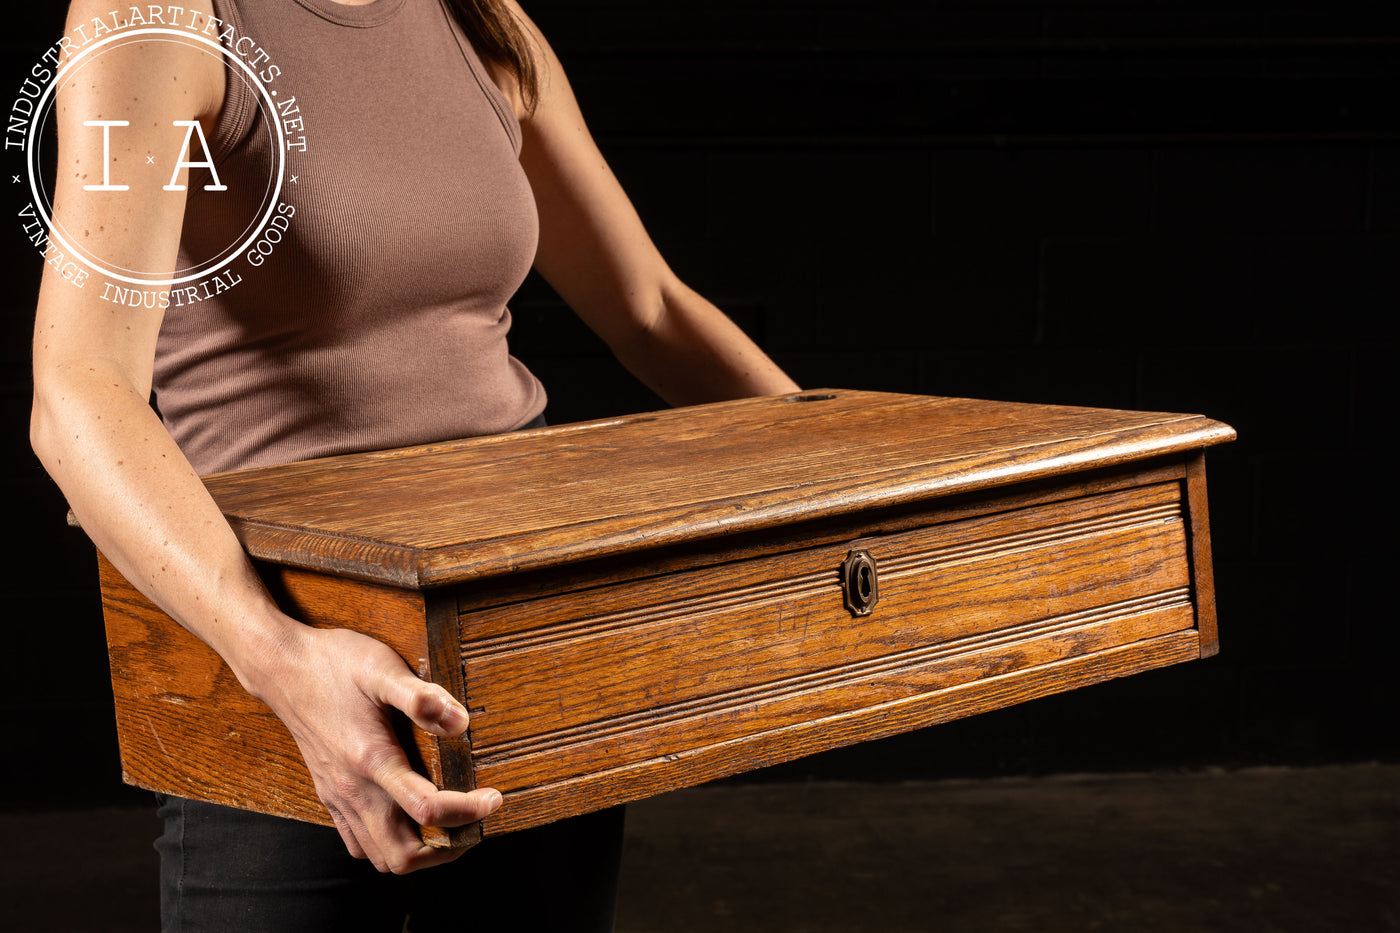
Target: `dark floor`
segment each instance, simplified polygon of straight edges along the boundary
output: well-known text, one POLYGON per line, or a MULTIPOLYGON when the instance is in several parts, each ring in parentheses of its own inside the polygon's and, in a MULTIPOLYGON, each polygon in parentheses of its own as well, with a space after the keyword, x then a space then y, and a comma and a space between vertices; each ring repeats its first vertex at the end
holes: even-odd
MULTIPOLYGON (((1400 765, 872 785, 832 784, 721 786, 676 793, 630 807, 618 933, 901 931, 1078 931, 1298 933, 1400 931, 1400 765)), ((0 815, 0 931, 155 931, 153 816, 143 810, 0 815)))

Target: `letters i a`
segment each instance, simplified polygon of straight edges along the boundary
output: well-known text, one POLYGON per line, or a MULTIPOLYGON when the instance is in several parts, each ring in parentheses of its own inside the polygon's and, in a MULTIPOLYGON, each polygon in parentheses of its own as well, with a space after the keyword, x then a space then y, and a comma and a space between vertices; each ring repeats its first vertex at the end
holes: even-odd
MULTIPOLYGON (((176 120, 171 125, 186 127, 186 135, 169 184, 162 187, 166 191, 184 191, 186 186, 177 184, 180 169, 205 167, 209 169, 213 183, 204 186, 205 191, 226 191, 227 187, 221 184, 201 126, 197 121, 176 120), (206 161, 200 162, 183 161, 189 152, 190 141, 193 135, 197 136, 206 161)), ((84 127, 102 126, 103 130, 103 181, 101 185, 83 185, 85 191, 129 191, 128 185, 113 185, 110 181, 110 133, 113 126, 125 127, 130 125, 128 121, 84 120, 84 127)))

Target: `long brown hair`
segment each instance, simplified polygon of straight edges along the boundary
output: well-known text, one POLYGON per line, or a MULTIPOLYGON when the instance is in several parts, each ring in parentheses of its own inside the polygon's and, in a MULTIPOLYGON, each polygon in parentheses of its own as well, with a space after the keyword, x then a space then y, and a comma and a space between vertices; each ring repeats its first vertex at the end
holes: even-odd
POLYGON ((501 0, 447 0, 449 6, 479 56, 488 62, 508 70, 517 79, 527 112, 533 111, 538 99, 539 87, 539 75, 529 37, 521 24, 501 0))

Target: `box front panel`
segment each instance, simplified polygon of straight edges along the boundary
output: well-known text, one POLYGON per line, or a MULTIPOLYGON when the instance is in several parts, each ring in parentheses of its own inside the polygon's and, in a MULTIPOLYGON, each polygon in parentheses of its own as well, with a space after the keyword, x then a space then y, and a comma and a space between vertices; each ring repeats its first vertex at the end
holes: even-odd
MULTIPOLYGON (((620 780, 653 764, 824 722, 869 713, 870 734, 887 734, 880 711, 958 689, 1182 633, 1195 634, 1190 565, 1180 482, 1165 482, 1031 507, 1014 509, 887 534, 875 530, 840 545, 816 547, 467 612, 460 622, 477 783, 505 791, 508 807, 488 825, 488 833, 541 821, 526 803, 554 787, 620 780), (857 616, 844 599, 841 567, 852 550, 865 550, 874 560, 879 600, 866 616, 857 616)), ((815 732, 787 758, 860 739, 859 730, 825 739, 815 732)))

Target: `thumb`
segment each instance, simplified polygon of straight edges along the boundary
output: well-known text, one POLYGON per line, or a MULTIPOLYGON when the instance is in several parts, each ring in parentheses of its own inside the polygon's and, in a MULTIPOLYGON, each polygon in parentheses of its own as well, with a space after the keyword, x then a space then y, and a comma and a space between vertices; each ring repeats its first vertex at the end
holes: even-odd
POLYGON ((423 681, 404 665, 395 671, 387 672, 377 681, 379 695, 372 697, 380 706, 391 706, 401 711, 420 729, 439 736, 455 736, 465 731, 469 723, 469 716, 465 707, 453 697, 449 691, 439 685, 423 681))

